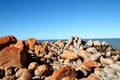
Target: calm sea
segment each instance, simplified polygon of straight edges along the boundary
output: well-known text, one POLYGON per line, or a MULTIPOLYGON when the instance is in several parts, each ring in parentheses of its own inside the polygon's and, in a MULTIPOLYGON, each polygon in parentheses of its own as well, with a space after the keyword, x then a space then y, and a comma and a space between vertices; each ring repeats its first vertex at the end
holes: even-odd
MULTIPOLYGON (((107 43, 113 46, 114 49, 119 49, 120 51, 120 38, 109 38, 105 39, 92 39, 93 41, 98 40, 101 42, 105 41, 107 43)), ((43 41, 55 42, 58 40, 56 39, 52 40, 38 40, 38 42, 45 42, 43 41)), ((89 39, 82 39, 87 42, 89 39)), ((62 41, 67 41, 67 39, 62 39, 62 41)))

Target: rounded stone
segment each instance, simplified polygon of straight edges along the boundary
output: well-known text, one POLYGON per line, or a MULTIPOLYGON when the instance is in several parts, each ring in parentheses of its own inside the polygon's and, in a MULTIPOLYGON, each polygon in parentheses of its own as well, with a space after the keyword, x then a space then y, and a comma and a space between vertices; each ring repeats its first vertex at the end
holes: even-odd
POLYGON ((39 66, 38 66, 36 70, 34 72, 35 76, 48 75, 49 71, 49 68, 44 64, 39 66))
POLYGON ((34 70, 40 65, 36 62, 31 62, 28 67, 29 70, 34 70))

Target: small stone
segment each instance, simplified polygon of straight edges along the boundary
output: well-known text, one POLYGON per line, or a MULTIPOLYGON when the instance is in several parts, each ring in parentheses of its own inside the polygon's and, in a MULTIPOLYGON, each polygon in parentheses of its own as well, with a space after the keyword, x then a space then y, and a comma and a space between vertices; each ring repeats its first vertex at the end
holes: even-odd
POLYGON ((38 69, 36 68, 40 65, 36 62, 31 62, 28 67, 29 70, 33 70, 38 69))
POLYGON ((106 57, 111 57, 111 52, 108 51, 106 54, 106 57))
POLYGON ((74 78, 75 78, 76 73, 75 75, 75 69, 69 66, 64 66, 59 69, 54 71, 52 75, 50 80, 62 80, 62 78, 67 77, 71 76, 69 77, 74 78))
POLYGON ((12 67, 6 67, 5 70, 5 76, 10 76, 14 74, 15 73, 14 70, 16 68, 12 67))
POLYGON ((101 63, 104 64, 112 64, 114 61, 112 59, 106 58, 101 57, 100 60, 101 63))
POLYGON ((111 63, 110 66, 113 70, 120 72, 120 65, 115 63, 111 63))
POLYGON ((38 66, 36 70, 34 72, 35 75, 38 76, 44 75, 46 75, 44 76, 49 75, 49 68, 44 64, 39 66, 38 66))
POLYGON ((106 67, 104 67, 103 70, 105 73, 109 74, 112 73, 110 74, 115 74, 114 70, 110 68, 106 67))
POLYGON ((18 79, 16 80, 31 80, 32 78, 32 77, 28 69, 24 68, 19 69, 16 73, 17 74, 15 74, 18 79))
POLYGON ((90 74, 92 75, 88 76, 87 80, 101 80, 99 78, 94 75, 90 74))
POLYGON ((35 76, 31 78, 33 79, 31 80, 40 80, 42 78, 39 76, 35 76))

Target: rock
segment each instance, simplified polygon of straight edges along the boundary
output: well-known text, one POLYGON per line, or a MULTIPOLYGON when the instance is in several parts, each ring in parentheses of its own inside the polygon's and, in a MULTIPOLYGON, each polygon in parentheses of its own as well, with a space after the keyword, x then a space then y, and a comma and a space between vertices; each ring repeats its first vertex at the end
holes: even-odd
POLYGON ((79 50, 77 54, 85 60, 89 59, 92 54, 87 52, 88 51, 83 50, 79 50))
POLYGON ((87 80, 101 80, 99 78, 94 75, 90 74, 92 75, 88 76, 87 80))
POLYGON ((120 72, 120 65, 115 63, 111 63, 109 66, 114 70, 120 72))
POLYGON ((28 40, 27 38, 26 45, 27 46, 29 50, 34 50, 34 47, 36 43, 36 39, 34 38, 29 38, 28 40))
POLYGON ((0 50, 1 50, 6 47, 10 45, 11 44, 13 44, 17 42, 17 40, 14 36, 10 35, 9 36, 5 36, 0 38, 0 50))
POLYGON ((5 76, 10 76, 14 74, 15 73, 14 69, 16 68, 12 67, 5 67, 5 76))
POLYGON ((95 45, 100 46, 101 46, 101 44, 99 40, 95 40, 97 41, 93 41, 94 46, 97 46, 95 45))
POLYGON ((84 62, 85 65, 91 66, 89 67, 94 67, 94 61, 90 59, 86 60, 84 62))
POLYGON ((38 66, 36 70, 34 72, 35 76, 38 76, 45 75, 45 76, 49 75, 50 70, 49 69, 45 64, 38 66))
POLYGON ((15 74, 18 79, 16 80, 31 80, 32 78, 32 77, 28 69, 24 68, 19 69, 16 73, 17 74, 15 74))
POLYGON ((4 48, 4 49, 0 51, 0 60, 1 58, 0 63, 0 68, 4 69, 6 66, 9 67, 15 67, 20 68, 26 65, 26 53, 25 53, 18 48, 14 47, 8 47, 4 48))
POLYGON ((94 54, 90 56, 90 59, 94 61, 99 61, 100 56, 98 54, 94 54))
POLYGON ((65 77, 61 79, 63 80, 76 80, 76 79, 69 76, 70 77, 65 77))
POLYGON ((10 76, 7 76, 2 79, 3 80, 16 80, 16 76, 14 75, 10 76))
POLYGON ((107 52, 106 53, 106 57, 111 57, 111 52, 109 51, 107 52))
POLYGON ((31 78, 33 79, 31 80, 41 80, 40 76, 35 76, 31 78))
POLYGON ((100 59, 100 63, 103 64, 107 64, 108 65, 114 62, 112 59, 106 58, 101 57, 100 59))
POLYGON ((99 51, 101 51, 101 45, 100 41, 96 40, 97 41, 93 41, 94 47, 99 51))
POLYGON ((70 50, 64 50, 64 52, 60 55, 62 59, 63 59, 76 60, 77 58, 77 54, 70 50))
POLYGON ((111 56, 111 57, 113 61, 117 61, 120 60, 120 56, 118 55, 114 56, 111 56))
POLYGON ((87 52, 89 52, 95 54, 97 53, 97 50, 93 47, 89 47, 88 49, 87 47, 87 52))
POLYGON ((35 54, 40 57, 42 57, 46 54, 47 54, 48 51, 47 46, 43 45, 35 45, 35 54))
POLYGON ((112 51, 113 50, 112 45, 108 45, 108 48, 107 46, 106 51, 112 51))
MULTIPOLYGON (((91 67, 89 65, 91 64, 87 64, 83 63, 84 64, 77 64, 77 70, 81 70, 82 71, 84 69, 88 71, 91 71, 91 67)), ((86 73, 86 75, 87 75, 87 74, 86 73)))
POLYGON ((109 74, 112 73, 110 74, 115 74, 114 70, 110 68, 106 67, 104 67, 103 70, 105 73, 109 74))
POLYGON ((50 80, 62 80, 62 78, 69 77, 73 78, 74 79, 76 75, 75 73, 75 69, 69 66, 64 66, 59 69, 54 71, 52 75, 50 80))
POLYGON ((40 65, 36 62, 31 62, 28 67, 29 70, 33 70, 38 69, 36 68, 40 65))
POLYGON ((18 40, 16 44, 12 44, 9 46, 19 48, 20 50, 24 50, 25 49, 25 45, 23 41, 22 40, 18 40))
POLYGON ((94 46, 93 45, 93 42, 91 38, 85 45, 85 46, 90 47, 94 46))

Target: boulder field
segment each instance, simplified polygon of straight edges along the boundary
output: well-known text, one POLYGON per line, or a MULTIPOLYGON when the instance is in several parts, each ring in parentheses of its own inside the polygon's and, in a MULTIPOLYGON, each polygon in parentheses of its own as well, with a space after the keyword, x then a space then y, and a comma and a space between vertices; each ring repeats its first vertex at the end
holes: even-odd
POLYGON ((34 38, 30 38, 25 41, 21 40, 17 40, 14 35, 7 35, 9 36, 0 37, 0 80, 120 80, 120 51, 112 48, 112 45, 108 44, 105 41, 101 42, 98 40, 94 41, 90 39, 90 40, 86 42, 81 38, 76 36, 72 36, 66 41, 58 40, 55 42, 49 42, 47 41, 43 42, 39 42, 34 38))

